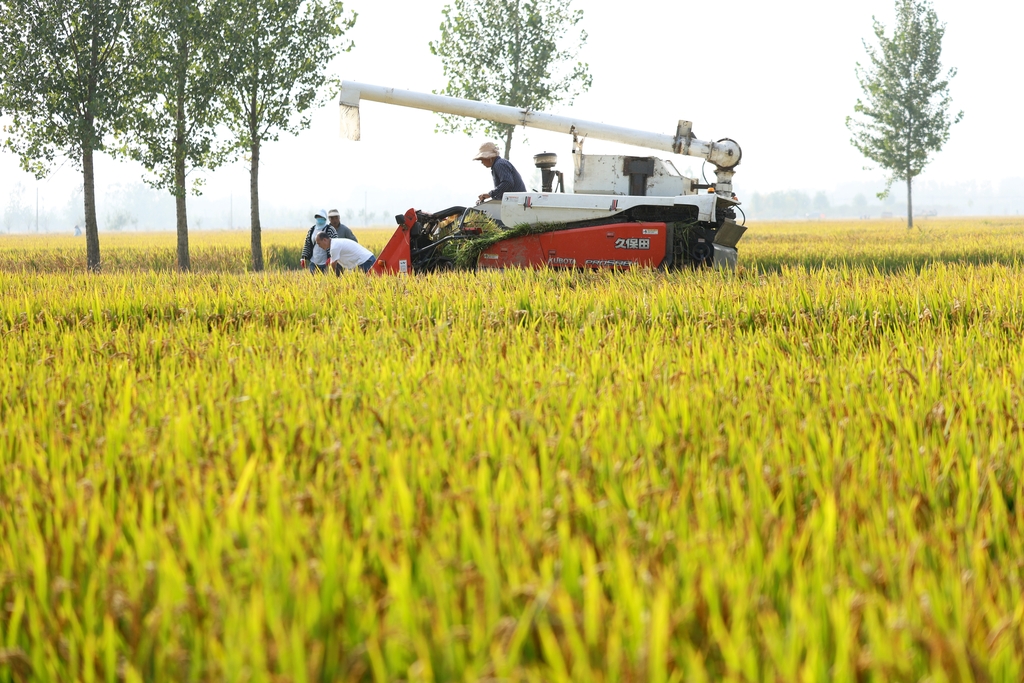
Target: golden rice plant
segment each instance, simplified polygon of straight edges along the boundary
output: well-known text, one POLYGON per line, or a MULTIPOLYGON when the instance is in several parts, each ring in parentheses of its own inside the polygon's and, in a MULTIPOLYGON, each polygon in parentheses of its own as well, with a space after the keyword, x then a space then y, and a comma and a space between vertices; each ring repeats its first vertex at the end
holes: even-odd
MULTIPOLYGON (((85 237, 45 235, 11 235, 0 237, 0 271, 20 273, 68 272, 86 272, 85 237)), ((171 271, 176 269, 176 234, 166 233, 118 233, 101 235, 101 270, 108 273, 154 271, 171 271)), ((193 231, 189 236, 191 265, 194 272, 244 273, 252 269, 249 231, 193 231)), ((265 269, 272 271, 298 269, 307 228, 287 230, 263 230, 262 237, 265 269)), ((393 228, 366 228, 354 230, 363 245, 378 253, 393 232, 393 228)))
MULTIPOLYGON (((947 226, 880 240, 885 226, 754 225, 744 242, 740 272, 461 272, 425 277, 312 277, 299 271, 178 273, 129 263, 146 247, 110 245, 108 258, 136 249, 120 271, 90 277, 76 270, 0 272, 0 681, 378 681, 1021 680, 1024 676, 1024 461, 1021 457, 1024 419, 1024 268, 1017 256, 1024 224, 947 226)), ((2 263, 48 258, 37 247, 4 242, 2 263)))

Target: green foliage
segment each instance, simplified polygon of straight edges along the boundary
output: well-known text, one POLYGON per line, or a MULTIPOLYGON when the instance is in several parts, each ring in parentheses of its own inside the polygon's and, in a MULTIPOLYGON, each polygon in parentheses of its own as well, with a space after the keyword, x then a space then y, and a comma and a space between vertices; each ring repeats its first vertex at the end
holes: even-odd
POLYGON ((486 221, 479 236, 462 239, 450 243, 444 246, 445 255, 452 258, 458 268, 475 268, 480 255, 484 250, 500 241, 522 236, 546 233, 565 228, 565 223, 520 224, 511 228, 501 228, 485 217, 486 221))
MULTIPOLYGON (((944 74, 940 63, 941 45, 945 30, 928 0, 896 0, 896 23, 892 37, 887 37, 883 23, 875 19, 874 32, 879 44, 877 48, 863 42, 871 64, 866 67, 857 64, 857 73, 865 98, 858 100, 853 110, 865 118, 847 117, 846 123, 853 136, 851 142, 862 154, 888 171, 887 187, 878 197, 886 197, 895 180, 907 180, 909 193, 911 180, 921 173, 929 161, 929 155, 940 150, 949 137, 951 124, 962 120, 963 111, 950 118, 949 80, 957 73, 953 67, 944 74)), ((908 200, 908 220, 913 209, 908 200)))
MULTIPOLYGON (((592 80, 587 63, 577 61, 578 50, 586 43, 587 33, 582 30, 572 36, 572 48, 563 44, 570 31, 574 31, 583 18, 583 10, 571 10, 571 0, 457 0, 442 10, 441 39, 429 43, 432 54, 441 58, 448 84, 440 94, 540 111, 566 100, 570 105, 576 96, 590 87, 592 80)), ((505 159, 509 154, 514 126, 442 114, 443 123, 438 128, 444 131, 461 131, 471 135, 478 131, 505 140, 505 159)))
POLYGON ((42 178, 59 155, 83 170, 85 219, 90 269, 100 268, 93 173, 93 153, 104 149, 110 134, 124 124, 138 95, 133 89, 136 60, 130 37, 138 30, 140 0, 63 0, 59 2, 28 0, 4 0, 0 5, 0 109, 12 119, 5 131, 5 146, 19 156, 23 168, 42 178))
POLYGON ((136 94, 131 91, 132 51, 128 36, 138 29, 139 2, 135 0, 75 0, 68 2, 37 2, 33 0, 4 0, 0 5, 0 63, 4 72, 0 85, 0 109, 11 117, 12 123, 6 130, 5 146, 19 156, 23 168, 41 179, 58 156, 63 156, 80 169, 83 150, 102 151, 113 128, 125 119, 136 94))
POLYGON ((244 153, 250 151, 253 144, 277 140, 281 132, 295 134, 309 126, 311 110, 331 100, 337 92, 336 80, 328 77, 326 70, 332 60, 354 46, 343 38, 354 25, 358 14, 346 15, 342 0, 222 0, 227 17, 224 26, 225 40, 231 47, 225 65, 232 77, 224 96, 228 126, 236 136, 239 149, 244 153))
POLYGON ((229 73, 224 67, 225 57, 233 48, 223 40, 222 29, 225 11, 223 5, 215 0, 147 0, 143 10, 143 19, 136 37, 140 58, 138 76, 143 97, 138 101, 129 126, 123 133, 128 154, 155 174, 145 180, 153 187, 170 191, 174 196, 184 196, 188 190, 200 195, 201 180, 193 178, 191 187, 182 184, 175 174, 176 165, 183 163, 187 173, 196 168, 215 168, 223 161, 227 150, 216 145, 216 126, 224 120, 224 108, 219 98, 229 73))

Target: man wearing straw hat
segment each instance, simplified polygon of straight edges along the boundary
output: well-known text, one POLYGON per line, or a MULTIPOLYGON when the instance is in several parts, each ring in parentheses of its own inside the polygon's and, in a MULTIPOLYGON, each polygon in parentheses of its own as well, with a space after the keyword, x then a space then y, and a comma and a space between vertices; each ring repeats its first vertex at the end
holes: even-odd
POLYGON ((340 212, 336 209, 332 209, 328 211, 328 218, 330 226, 332 227, 337 237, 351 240, 358 243, 358 240, 350 228, 340 222, 340 212))
POLYGON ((509 161, 501 157, 497 147, 494 142, 486 142, 481 146, 477 155, 473 160, 479 160, 483 165, 491 170, 494 189, 489 192, 483 193, 478 196, 479 203, 492 199, 500 201, 506 192, 526 192, 525 185, 519 173, 509 161))

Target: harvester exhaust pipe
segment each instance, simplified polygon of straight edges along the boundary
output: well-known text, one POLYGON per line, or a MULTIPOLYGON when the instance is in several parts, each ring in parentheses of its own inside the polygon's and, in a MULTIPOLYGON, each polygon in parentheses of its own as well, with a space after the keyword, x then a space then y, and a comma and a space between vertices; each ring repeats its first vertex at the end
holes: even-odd
POLYGON ((679 120, 675 135, 652 133, 520 108, 474 101, 433 94, 428 94, 343 80, 340 101, 343 137, 353 140, 360 140, 359 104, 361 99, 508 124, 535 128, 593 138, 705 159, 716 167, 719 172, 715 191, 726 196, 732 195, 732 177, 742 155, 740 146, 730 138, 713 142, 696 139, 692 133, 692 122, 679 120))
POLYGON ((562 172, 553 169, 557 163, 557 155, 554 153, 543 152, 534 156, 535 166, 541 170, 542 180, 542 192, 548 193, 555 192, 564 192, 564 180, 562 172), (557 177, 558 183, 558 190, 554 189, 554 181, 557 177))

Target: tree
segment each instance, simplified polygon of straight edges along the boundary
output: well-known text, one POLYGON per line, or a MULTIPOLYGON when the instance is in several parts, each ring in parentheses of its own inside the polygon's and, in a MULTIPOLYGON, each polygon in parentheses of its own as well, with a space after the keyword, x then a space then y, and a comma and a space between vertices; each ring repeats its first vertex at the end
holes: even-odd
POLYGON ((913 227, 912 182, 930 161, 929 154, 939 151, 949 138, 951 125, 962 120, 963 112, 950 116, 949 80, 956 75, 956 68, 951 68, 943 75, 940 63, 941 45, 945 30, 928 0, 896 0, 896 24, 891 38, 886 36, 884 25, 875 19, 874 32, 879 43, 878 50, 865 41, 864 45, 871 63, 867 68, 857 64, 857 75, 864 93, 864 100, 858 99, 853 111, 866 119, 847 118, 847 125, 853 135, 851 142, 865 156, 889 171, 886 189, 878 195, 880 199, 886 198, 894 181, 905 180, 907 188, 907 228, 913 227))
POLYGON ((27 228, 31 223, 31 214, 29 206, 24 202, 24 186, 19 182, 14 185, 9 195, 8 204, 5 210, 3 221, 4 226, 7 232, 12 232, 14 228, 27 228))
MULTIPOLYGON (((592 84, 588 64, 576 60, 578 51, 586 43, 587 35, 581 28, 570 49, 560 45, 570 31, 574 31, 583 18, 583 10, 570 10, 571 0, 455 0, 454 5, 447 5, 442 11, 441 38, 430 42, 431 53, 441 58, 448 85, 440 94, 480 101, 488 101, 537 111, 566 100, 569 104, 592 84), (566 72, 555 73, 561 66, 576 61, 566 72)), ((460 130, 470 135, 479 130, 505 141, 505 159, 509 157, 514 129, 512 125, 441 114, 444 123, 438 129, 447 132, 460 130)))
MULTIPOLYGON (((223 109, 218 98, 224 83, 223 56, 227 51, 221 37, 223 18, 219 3, 206 0, 148 0, 137 38, 141 54, 139 74, 143 96, 127 135, 127 153, 155 174, 155 178, 145 180, 154 188, 170 190, 176 201, 177 258, 179 271, 190 271, 186 196, 189 189, 187 178, 194 169, 215 167, 224 160, 226 150, 216 145, 216 126, 223 118, 223 109)), ((199 181, 193 181, 191 190, 199 195, 199 181)))
MULTIPOLYGON (((224 94, 228 124, 235 136, 238 149, 248 154, 250 170, 250 203, 252 264, 255 271, 263 270, 258 178, 261 146, 264 142, 277 140, 281 132, 296 133, 309 126, 311 109, 333 99, 337 91, 337 83, 326 76, 326 66, 338 55, 353 48, 351 41, 343 42, 343 36, 355 25, 356 13, 346 16, 342 0, 223 0, 229 11, 224 34, 229 47, 228 68, 231 75, 231 84, 224 94)), ((311 160, 308 167, 309 174, 319 172, 318 164, 311 160)))
POLYGON ((813 210, 820 215, 829 210, 830 205, 826 192, 820 191, 815 196, 813 200, 813 210))
POLYGON ((858 193, 853 199, 852 205, 858 217, 863 217, 867 210, 868 205, 866 197, 862 193, 858 193))
POLYGON ((124 124, 136 95, 133 89, 134 52, 130 40, 137 28, 138 0, 63 0, 59 2, 39 2, 35 0, 4 0, 0 5, 0 72, 0 109, 12 117, 4 145, 20 157, 22 167, 42 179, 58 154, 66 157, 82 171, 88 269, 98 271, 101 265, 95 202, 94 153, 103 150, 111 132, 124 124))

